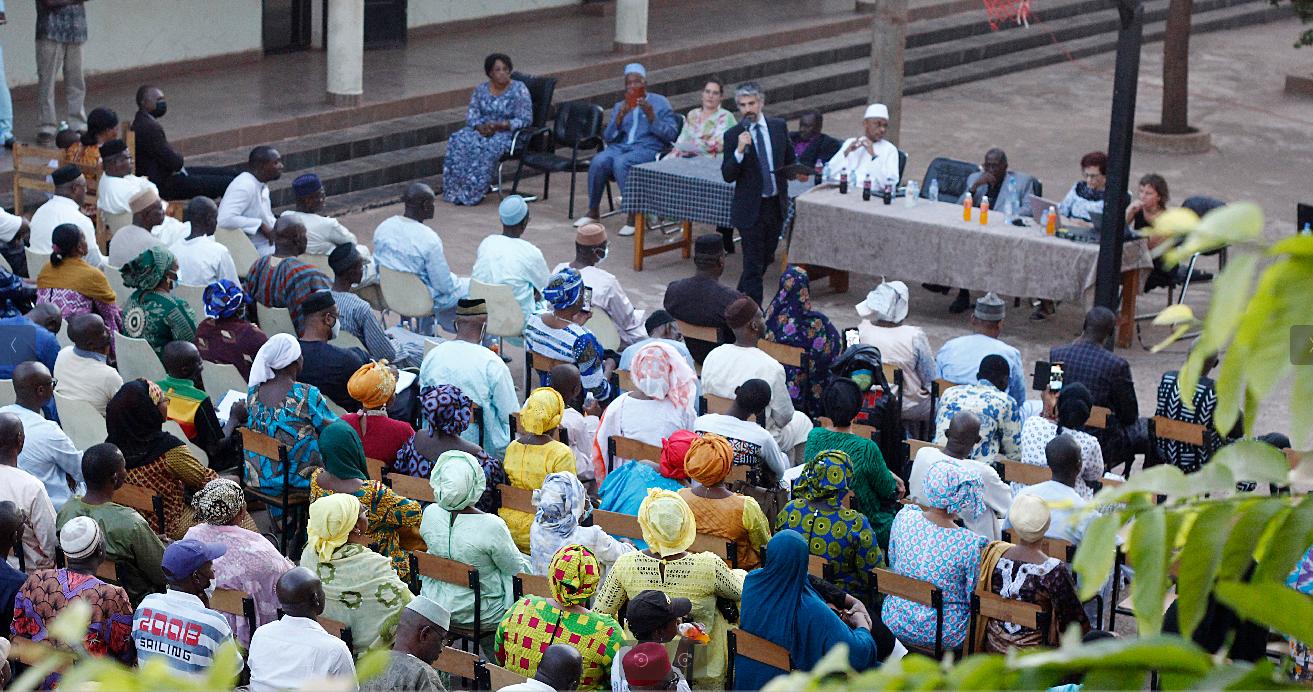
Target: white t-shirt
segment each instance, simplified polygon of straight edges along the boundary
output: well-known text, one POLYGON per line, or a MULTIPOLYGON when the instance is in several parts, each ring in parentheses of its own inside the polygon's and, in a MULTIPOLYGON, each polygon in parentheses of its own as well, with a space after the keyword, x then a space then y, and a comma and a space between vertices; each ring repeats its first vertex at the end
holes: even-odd
POLYGON ((350 681, 354 689, 355 668, 351 652, 343 640, 330 634, 313 619, 283 615, 281 619, 266 624, 257 629, 251 638, 248 656, 248 664, 251 671, 250 692, 272 692, 278 690, 301 688, 308 681, 326 678, 341 678, 350 681))
POLYGON ((784 454, 771 434, 755 422, 742 420, 731 415, 709 413, 698 417, 694 424, 694 432, 710 432, 724 436, 729 440, 735 451, 735 464, 749 463, 748 458, 756 457, 766 464, 782 483, 786 472, 790 465, 788 457, 784 454))
POLYGON ((923 447, 915 457, 908 481, 908 497, 920 503, 925 504, 923 489, 925 476, 930 467, 937 463, 949 463, 980 477, 983 485, 983 497, 987 510, 974 519, 962 517, 963 523, 967 528, 994 541, 1001 538, 1000 520, 1006 517, 1012 502, 1012 492, 1008 485, 1002 481, 992 466, 975 460, 950 457, 936 447, 923 447))
MULTIPOLYGON (((1074 515, 1087 505, 1087 501, 1080 496, 1075 489, 1054 480, 1050 480, 1024 487, 1015 496, 1030 495, 1043 499, 1049 507, 1051 516, 1050 527, 1046 533, 1046 537, 1064 540, 1073 544, 1079 544, 1090 521, 1095 515, 1090 513, 1077 521, 1074 515)), ((1009 526, 1005 521, 1005 529, 1009 526)))

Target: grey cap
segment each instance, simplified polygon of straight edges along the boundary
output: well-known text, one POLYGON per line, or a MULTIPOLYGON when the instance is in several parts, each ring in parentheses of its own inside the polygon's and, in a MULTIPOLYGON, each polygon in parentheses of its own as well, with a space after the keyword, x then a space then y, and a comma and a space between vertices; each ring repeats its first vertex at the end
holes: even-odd
POLYGON ((1005 305, 1003 300, 993 292, 989 292, 978 300, 975 307, 974 314, 975 318, 982 321, 995 322, 1002 321, 1005 316, 1005 305))

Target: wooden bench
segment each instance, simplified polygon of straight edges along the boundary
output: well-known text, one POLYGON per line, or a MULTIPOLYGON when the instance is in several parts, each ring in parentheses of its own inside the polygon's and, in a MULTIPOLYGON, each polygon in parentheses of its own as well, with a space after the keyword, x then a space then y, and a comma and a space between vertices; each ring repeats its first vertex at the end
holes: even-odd
POLYGON ((626 538, 643 540, 642 530, 636 516, 601 510, 595 510, 592 515, 593 524, 609 534, 626 538))
POLYGON ((454 622, 449 630, 450 634, 470 640, 477 648, 481 635, 482 595, 478 569, 466 563, 434 555, 427 552, 410 552, 412 590, 418 593, 419 577, 425 577, 453 585, 471 589, 474 597, 472 629, 458 628, 454 622))
POLYGON ((1052 479, 1052 473, 1050 468, 1046 466, 1041 466, 1005 459, 1001 459, 996 462, 999 469, 999 477, 1006 482, 1015 482, 1024 485, 1035 485, 1052 479))
POLYGON ((676 320, 676 324, 681 334, 685 339, 707 343, 714 345, 719 345, 720 341, 719 330, 715 327, 707 327, 695 325, 682 321, 676 320))
POLYGON ((1099 429, 1103 429, 1107 427, 1109 417, 1111 416, 1111 409, 1101 406, 1092 406, 1090 414, 1085 424, 1087 427, 1099 429))
POLYGON ((537 509, 533 503, 533 490, 520 488, 507 484, 499 484, 496 488, 499 499, 499 508, 519 511, 529 514, 535 514, 537 509))
MULTIPOLYGON (((1069 563, 1073 560, 1076 546, 1070 542, 1060 539, 1048 537, 1044 537, 1040 542, 1039 546, 1041 550, 1051 557, 1056 557, 1069 563)), ((1011 529, 1004 529, 1001 534, 1004 541, 1012 543, 1017 543, 1015 535, 1011 529)))
POLYGON ((512 581, 514 598, 518 600, 526 594, 536 595, 542 597, 553 597, 549 582, 546 576, 535 575, 521 572, 513 575, 512 581))
POLYGON ((765 352, 782 365, 789 367, 801 368, 806 351, 801 347, 792 346, 762 339, 757 342, 757 348, 765 352))
POLYGON ((608 438, 607 449, 607 472, 614 471, 616 459, 640 459, 650 461, 659 464, 661 460, 662 448, 629 438, 612 436, 608 438))
POLYGON ((433 503, 435 499, 434 492, 431 485, 427 480, 400 473, 386 473, 383 478, 383 483, 402 496, 422 503, 433 503))
POLYGON ((734 402, 734 399, 707 394, 704 394, 702 398, 704 403, 703 408, 703 413, 710 413, 727 415, 734 402))
POLYGON ((986 626, 984 621, 993 620, 1015 624, 1040 631, 1042 647, 1050 645, 1049 626, 1052 612, 1035 604, 1004 597, 992 593, 976 590, 971 595, 970 613, 971 617, 967 637, 967 655, 974 653, 974 641, 977 628, 986 626))
POLYGON ((125 484, 113 492, 112 501, 136 510, 146 518, 149 525, 153 524, 152 529, 158 534, 163 536, 168 534, 166 523, 163 497, 142 486, 130 484, 125 484))
POLYGON ((692 552, 709 552, 723 559, 730 568, 737 568, 739 560, 737 543, 732 540, 728 540, 723 537, 709 534, 698 533, 688 550, 692 552))

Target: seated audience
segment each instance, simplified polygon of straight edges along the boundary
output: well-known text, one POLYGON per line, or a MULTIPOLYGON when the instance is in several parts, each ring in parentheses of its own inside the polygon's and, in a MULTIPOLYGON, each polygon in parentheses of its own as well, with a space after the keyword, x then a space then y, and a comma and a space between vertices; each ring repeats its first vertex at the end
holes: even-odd
POLYGON ((365 347, 371 358, 396 363, 399 367, 417 366, 421 363, 425 346, 424 338, 399 325, 387 330, 368 302, 354 292, 351 287, 362 283, 366 264, 365 259, 353 244, 343 243, 332 250, 328 257, 329 264, 334 273, 332 295, 339 309, 340 330, 355 336, 365 347))
MULTIPOLYGON (((670 598, 662 591, 653 589, 643 591, 629 599, 617 615, 617 619, 635 641, 633 645, 626 643, 617 651, 613 660, 610 679, 612 692, 628 692, 631 688, 621 659, 631 651, 646 644, 656 644, 664 653, 666 644, 680 635, 679 626, 692 611, 692 602, 687 598, 670 598)), ((662 689, 672 689, 678 692, 690 692, 689 685, 682 671, 677 666, 673 670, 674 681, 662 689)), ((679 657, 686 660, 691 653, 692 640, 682 639, 678 646, 679 657)))
MULTIPOLYGON (((623 194, 629 169, 634 165, 655 160, 679 135, 680 121, 666 97, 646 91, 646 70, 640 63, 629 63, 624 69, 625 98, 615 104, 612 109, 612 114, 602 134, 606 148, 591 159, 588 172, 588 206, 586 214, 575 222, 576 227, 601 219, 600 200, 609 180, 614 179, 623 194)), ((634 233, 632 216, 619 235, 628 236, 634 233)))
MULTIPOLYGON (((858 672, 878 665, 877 646, 872 636, 873 622, 865 607, 836 613, 810 585, 808 578, 809 545, 799 534, 785 530, 770 540, 767 562, 763 568, 752 573, 744 580, 741 629, 788 649, 794 669, 809 670, 838 643, 848 646, 848 663, 858 672)), ((751 690, 760 689, 772 678, 786 673, 740 655, 736 661, 735 688, 751 690)))
POLYGON ((1102 429, 1092 428, 1086 429, 1099 441, 1105 464, 1109 470, 1124 462, 1127 471, 1144 442, 1142 432, 1139 428, 1138 406, 1131 369, 1126 359, 1105 348, 1104 343, 1110 343, 1117 326, 1117 315, 1107 307, 1096 306, 1087 313, 1080 337, 1069 344, 1050 348, 1049 362, 1063 364, 1064 384, 1081 383, 1090 391, 1093 405, 1108 408, 1112 412, 1102 429))
MULTIPOLYGON (((725 268, 725 252, 722 239, 715 234, 700 235, 695 241, 693 257, 695 269, 694 276, 669 283, 663 301, 663 307, 675 319, 692 325, 719 329, 721 343, 730 343, 733 339, 726 317, 726 311, 733 302, 742 295, 736 290, 719 282, 725 268)), ((688 343, 688 350, 700 365, 716 345, 700 341, 688 343)))
POLYGON ((582 677, 583 663, 578 650, 565 644, 553 644, 546 647, 534 676, 523 682, 502 687, 498 692, 545 692, 559 690, 573 690, 577 688, 582 677))
POLYGON ((65 164, 51 173, 50 179, 54 186, 54 194, 31 215, 29 245, 31 252, 54 255, 53 245, 60 245, 63 254, 71 253, 77 246, 75 238, 72 242, 58 243, 54 237, 54 230, 64 224, 71 225, 79 231, 87 248, 80 254, 86 256, 86 261, 91 267, 102 268, 106 263, 97 244, 94 223, 82 210, 87 192, 87 181, 80 168, 73 164, 65 164))
POLYGON ((781 276, 779 289, 766 314, 766 340, 803 348, 801 368, 785 367, 789 395, 796 409, 811 415, 819 413, 821 396, 829 375, 831 362, 843 351, 843 341, 839 332, 821 311, 813 309, 810 299, 808 277, 805 270, 791 265, 781 276))
MULTIPOLYGON (((192 502, 198 523, 187 530, 185 538, 208 544, 226 545, 227 552, 213 561, 215 587, 244 591, 250 596, 255 606, 256 626, 261 627, 277 620, 280 603, 275 594, 275 583, 293 565, 268 538, 240 524, 248 523, 245 495, 237 483, 224 477, 209 482, 193 495, 192 502)), ((246 618, 225 613, 224 617, 229 623, 235 640, 242 646, 249 646, 252 634, 246 618)))
MULTIPOLYGON (((330 255, 336 247, 345 244, 357 249, 367 266, 370 262, 370 252, 365 246, 358 244, 357 236, 335 218, 320 214, 326 204, 326 194, 320 178, 314 173, 306 173, 294 178, 292 189, 296 199, 295 209, 284 211, 279 218, 291 217, 305 226, 307 238, 306 253, 313 255, 330 255)), ((369 276, 377 278, 377 268, 370 267, 369 276)))
POLYGON ((692 511, 680 496, 671 491, 654 489, 649 491, 638 513, 638 519, 647 548, 621 556, 608 574, 594 601, 594 611, 614 616, 641 592, 656 588, 672 598, 687 598, 692 604, 691 619, 702 624, 711 640, 694 659, 692 686, 698 689, 722 686, 727 664, 727 638, 728 622, 717 606, 718 599, 738 604, 741 595, 742 577, 731 570, 722 559, 711 553, 689 553, 688 549, 696 538, 697 528, 692 511))
POLYGON ((673 316, 664 309, 657 309, 648 315, 644 323, 644 331, 649 336, 624 348, 619 362, 618 369, 628 371, 633 359, 642 348, 654 341, 659 341, 665 343, 678 351, 690 368, 696 369, 696 364, 673 316))
POLYGON ((351 652, 342 639, 324 630, 317 620, 325 609, 326 599, 321 579, 305 567, 289 568, 276 581, 276 593, 282 614, 278 619, 261 626, 251 638, 247 663, 250 669, 250 691, 267 692, 286 689, 302 689, 327 680, 343 681, 355 686, 355 667, 351 652))
POLYGON ((891 473, 877 444, 868 437, 855 434, 852 430, 852 422, 861 408, 862 396, 859 387, 848 378, 836 378, 829 383, 822 397, 822 410, 831 423, 827 426, 814 428, 809 434, 803 457, 811 460, 825 450, 838 450, 847 454, 852 464, 854 480, 851 507, 867 517, 875 531, 878 543, 883 548, 887 546, 889 528, 899 508, 898 501, 906 492, 902 479, 891 473))
POLYGON ((950 339, 940 349, 935 358, 936 367, 935 378, 947 380, 957 385, 972 384, 978 381, 978 369, 982 359, 988 355, 999 355, 1006 360, 1009 370, 1009 378, 1004 390, 1019 408, 1025 403, 1025 385, 1023 381, 1023 368, 1019 350, 999 339, 1006 311, 1002 299, 992 292, 978 299, 969 324, 974 333, 950 339))
POLYGON ((434 318, 445 330, 452 331, 457 303, 468 291, 468 279, 459 278, 451 271, 446 258, 441 237, 424 223, 434 217, 435 193, 427 184, 413 183, 407 187, 402 196, 404 207, 403 215, 392 216, 380 223, 374 233, 374 258, 378 265, 395 271, 414 274, 427 286, 434 304, 434 318))
MULTIPOLYGON (((12 340, 6 354, 0 357, 0 379, 12 379, 14 368, 23 362, 31 360, 39 361, 53 371, 61 348, 57 335, 63 323, 63 318, 58 308, 50 303, 36 303, 24 314, 15 310, 0 318, 0 328, 4 329, 6 336, 12 340)), ((21 284, 21 280, 11 274, 12 279, 21 284)))
POLYGON ((47 419, 43 412, 54 396, 55 379, 44 365, 35 361, 28 361, 15 368, 12 381, 15 397, 15 403, 0 407, 0 412, 15 415, 21 423, 21 450, 18 454, 18 467, 43 482, 49 500, 57 510, 75 494, 84 490, 81 466, 81 453, 57 422, 47 419))
POLYGON ((164 247, 168 245, 152 234, 152 230, 162 222, 165 217, 164 210, 157 194, 152 189, 143 189, 131 198, 129 204, 132 215, 131 222, 115 231, 110 241, 108 260, 110 266, 123 267, 149 248, 156 247, 164 247))
POLYGON ((159 187, 163 198, 170 200, 190 199, 195 196, 220 198, 236 175, 235 171, 218 167, 184 166, 184 158, 170 145, 158 119, 164 116, 167 110, 167 102, 161 89, 151 85, 142 85, 136 93, 137 110, 131 128, 136 135, 136 173, 148 178, 159 187))
POLYGON ((359 656, 372 647, 390 647, 400 613, 413 596, 406 583, 400 579, 393 568, 391 559, 371 550, 366 510, 355 496, 337 493, 319 498, 310 504, 307 531, 308 541, 299 564, 321 576, 326 603, 323 615, 351 627, 353 638, 353 655, 359 656))
POLYGON ((705 394, 731 399, 739 385, 750 379, 762 379, 771 386, 772 396, 765 423, 766 429, 772 433, 780 447, 787 453, 804 442, 813 424, 803 411, 795 410, 790 396, 784 366, 756 346, 766 332, 764 318, 758 305, 750 298, 742 295, 726 309, 725 319, 734 332, 734 343, 719 346, 709 354, 703 364, 702 383, 705 394))
POLYGON ((959 384, 946 390, 939 399, 935 422, 935 444, 944 445, 947 428, 954 417, 965 410, 975 414, 980 424, 980 439, 970 454, 970 458, 991 462, 999 455, 1016 461, 1021 455, 1021 409, 1005 393, 1010 374, 1007 361, 1000 355, 987 355, 980 362, 977 382, 973 384, 959 384))
POLYGON ((1214 418, 1217 406, 1216 384, 1209 374, 1217 365, 1218 357, 1213 355, 1205 359, 1189 408, 1185 404, 1179 390, 1179 370, 1169 370, 1162 375, 1158 387, 1154 415, 1204 426, 1204 446, 1200 447, 1164 438, 1156 438, 1154 454, 1158 462, 1176 466, 1186 473, 1192 473, 1199 470, 1213 454, 1231 439, 1239 437, 1243 431, 1239 424, 1226 436, 1219 435, 1215 429, 1214 418))
POLYGON ((115 137, 118 131, 119 119, 115 111, 106 107, 96 107, 89 112, 86 119, 86 128, 80 134, 79 141, 65 149, 64 159, 72 163, 93 167, 101 163, 100 146, 115 137))
POLYGON ((0 496, 0 501, 12 502, 22 519, 21 547, 25 566, 28 570, 53 568, 55 564, 56 546, 56 511, 41 480, 18 467, 18 458, 25 445, 23 424, 16 414, 0 411, 0 496))
MULTIPOLYGON (((130 213, 130 200, 139 192, 145 189, 152 189, 158 194, 158 187, 147 178, 132 174, 134 159, 125 141, 121 139, 110 139, 99 147, 103 171, 96 185, 96 202, 98 210, 107 214, 120 215, 130 213)), ((111 233, 118 229, 110 228, 111 233)))
POLYGON ((343 348, 330 343, 338 320, 338 309, 330 291, 319 291, 306 298, 302 305, 303 320, 298 329, 300 336, 299 340, 304 360, 298 379, 319 389, 321 393, 344 411, 356 409, 356 401, 351 397, 347 384, 352 375, 371 362, 365 352, 357 347, 343 348))
POLYGON ((552 596, 524 595, 512 606, 498 626, 495 639, 497 661, 513 672, 528 676, 535 674, 546 645, 558 639, 578 649, 584 664, 579 690, 606 690, 608 675, 617 651, 624 643, 623 629, 612 616, 590 610, 588 605, 602 579, 601 564, 589 549, 581 545, 569 544, 555 552, 546 572, 552 596), (550 633, 539 623, 556 622, 550 633))
POLYGON ((696 418, 693 428, 698 433, 714 433, 726 438, 734 449, 734 465, 749 466, 749 480, 762 487, 771 487, 782 483, 790 466, 790 460, 780 448, 771 434, 755 421, 764 420, 772 395, 770 385, 760 379, 749 379, 735 389, 733 402, 725 414, 707 413, 696 418))
MULTIPOLYGON (((1067 435, 1077 442, 1081 449, 1081 468, 1076 490, 1084 500, 1091 500, 1095 492, 1095 486, 1104 476, 1104 466, 1102 452, 1095 438, 1081 430, 1089 416, 1092 400, 1088 390, 1078 382, 1065 385, 1059 393, 1047 388, 1042 394, 1044 409, 1042 414, 1027 418, 1022 428, 1020 461, 1039 466, 1046 465, 1045 448, 1049 441, 1060 435, 1067 435)), ((1011 485, 1015 493, 1025 486, 1015 482, 1011 485)))
MULTIPOLYGON (((555 438, 564 409, 564 402, 559 393, 548 387, 540 387, 529 394, 519 416, 520 435, 507 447, 504 463, 504 469, 510 484, 515 487, 531 490, 540 488, 546 475, 553 473, 575 473, 576 463, 571 449, 555 438)), ((534 517, 524 512, 503 508, 497 512, 506 523, 521 552, 529 553, 530 545, 529 529, 534 517)))
POLYGON ((203 389, 201 380, 204 363, 195 345, 188 341, 171 341, 164 347, 162 363, 168 376, 157 382, 168 399, 168 418, 177 422, 189 440, 204 450, 211 468, 225 470, 236 468, 241 462, 241 442, 237 429, 241 423, 240 416, 229 416, 226 426, 220 422, 209 394, 203 389))
MULTIPOLYGON (((609 379, 616 361, 606 356, 600 342, 583 324, 586 318, 584 310, 584 285, 581 273, 571 268, 566 268, 553 275, 544 291, 544 297, 552 310, 529 317, 524 330, 525 349, 551 359, 577 365, 584 387, 600 402, 608 401, 613 395, 609 379)), ((540 375, 540 385, 546 385, 544 378, 540 375)))
POLYGON ((633 546, 614 539, 597 526, 580 526, 579 522, 592 508, 583 486, 574 474, 557 472, 546 475, 540 489, 534 491, 534 502, 537 512, 530 530, 531 557, 534 574, 551 575, 549 567, 558 549, 573 545, 586 549, 605 569, 610 567, 620 555, 634 550, 633 546))
POLYGON ((601 223, 592 223, 579 227, 575 240, 575 258, 572 262, 558 264, 554 270, 558 272, 567 267, 579 271, 586 286, 592 291, 591 304, 594 310, 600 309, 613 324, 619 334, 622 350, 649 337, 644 322, 644 312, 634 307, 623 287, 615 276, 599 266, 609 255, 609 244, 605 228, 601 223))
POLYGON ((736 543, 737 566, 741 569, 752 570, 761 565, 760 555, 770 537, 770 523, 754 498, 731 491, 724 481, 732 468, 734 450, 727 439, 713 433, 705 433, 691 443, 685 458, 684 469, 695 484, 677 491, 693 512, 700 534, 718 536, 736 543))
MULTIPOLYGON (((655 445, 675 431, 692 429, 696 417, 696 374, 673 348, 658 342, 646 347, 636 355, 629 371, 636 390, 621 394, 604 410, 597 430, 593 456, 595 478, 604 480, 608 471, 607 451, 611 437, 621 437, 655 445)), ((622 463, 624 458, 618 458, 612 463, 622 463)))
MULTIPOLYGON (((26 262, 26 247, 31 233, 30 224, 26 218, 6 211, 0 214, 0 254, 9 265, 9 274, 26 277, 31 277, 26 262)), ((12 291, 23 286, 14 286, 9 282, 5 282, 8 291, 12 291)))
POLYGON ((112 344, 112 337, 103 319, 97 314, 77 315, 69 320, 67 334, 73 345, 60 349, 53 368, 53 373, 56 380, 55 393, 65 398, 87 402, 104 416, 107 403, 123 384, 122 378, 118 371, 107 363, 112 344))
POLYGON ((159 356, 165 345, 174 341, 193 341, 196 337, 196 318, 187 302, 172 295, 172 291, 177 282, 177 262, 168 250, 161 246, 148 249, 122 267, 123 281, 127 287, 135 289, 124 306, 122 332, 127 336, 146 340, 159 356))
POLYGON ((118 297, 101 270, 86 259, 90 250, 84 235, 74 225, 64 224, 54 230, 50 260, 41 270, 37 278, 37 300, 58 307, 65 320, 78 315, 94 313, 100 315, 113 333, 119 331, 122 319, 121 312, 117 302, 118 297))
POLYGON ((671 155, 690 158, 699 157, 718 159, 721 154, 722 141, 725 132, 736 124, 737 120, 734 114, 723 107, 723 81, 713 78, 707 80, 701 92, 699 107, 688 111, 678 136, 673 145, 671 155))
POLYGON ((207 317, 196 326, 196 344, 204 360, 211 362, 234 365, 244 378, 249 378, 253 359, 269 337, 261 329, 244 317, 249 300, 240 285, 225 279, 207 286, 203 294, 207 317))
POLYGON ((819 109, 809 109, 800 115, 798 121, 798 130, 789 133, 790 142, 793 146, 798 164, 813 168, 818 160, 824 165, 839 151, 843 143, 839 140, 823 133, 823 115, 819 109))
POLYGON ((1045 501, 1051 509, 1052 519, 1045 535, 1079 545, 1092 515, 1082 515, 1081 511, 1089 502, 1075 489, 1079 482, 1078 477, 1082 467, 1081 449, 1069 432, 1056 436, 1045 445, 1045 457, 1053 479, 1021 488, 1014 499, 1029 495, 1037 497, 1045 501))
POLYGON ((977 629, 977 636, 983 639, 984 646, 975 650, 1005 654, 1010 648, 1023 648, 1057 644, 1059 636, 1072 624, 1079 624, 1082 634, 1089 633, 1090 624, 1076 592, 1076 585, 1070 566, 1064 562, 1064 557, 1048 556, 1041 547, 1052 518, 1044 500, 1037 497, 1024 495, 1018 497, 1009 511, 1009 521, 1017 544, 991 552, 991 557, 997 557, 992 565, 982 564, 979 589, 993 594, 1043 607, 1051 616, 1047 633, 1012 623, 985 617, 985 627, 977 629))
MULTIPOLYGON (((699 436, 686 430, 676 430, 659 444, 662 450, 659 462, 642 459, 635 459, 615 467, 598 489, 600 501, 599 509, 628 515, 636 516, 649 490, 655 488, 677 492, 687 485, 688 477, 684 464, 688 449, 699 436)), ((641 547, 641 541, 634 542, 641 547)))
POLYGON ((231 180, 221 197, 218 212, 218 227, 241 230, 247 235, 261 256, 267 256, 273 253, 277 242, 276 221, 272 209, 268 183, 280 178, 284 169, 284 163, 278 151, 270 146, 261 145, 252 149, 248 157, 248 168, 231 180))
POLYGON ((391 692, 396 689, 420 692, 446 692, 440 676, 434 665, 446 645, 450 623, 450 613, 444 606, 424 596, 416 596, 407 605, 400 617, 388 664, 381 674, 367 681, 361 689, 365 692, 391 692))
MULTIPOLYGON (((10 625, 14 611, 13 606, 18 592, 27 579, 27 574, 13 566, 5 559, 0 559, 0 633, 10 634, 10 625)), ((23 550, 18 533, 24 529, 22 513, 14 503, 8 500, 0 500, 0 555, 17 555, 23 550)), ((7 684, 5 680, 0 680, 0 684, 7 684)))
POLYGON ((478 205, 490 190, 494 170, 502 157, 510 152, 515 132, 533 124, 533 103, 527 87, 522 81, 512 79, 513 67, 508 55, 493 52, 484 59, 484 70, 489 80, 476 86, 468 104, 465 126, 449 137, 443 166, 444 200, 459 205, 478 205))
MULTIPOLYGON (((926 470, 924 493, 918 497, 924 508, 906 507, 899 512, 891 528, 889 559, 889 568, 896 573, 932 583, 943 592, 942 644, 945 651, 962 647, 968 633, 970 593, 975 589, 982 552, 988 542, 986 537, 954 523, 954 518, 971 519, 986 511, 979 478, 953 464, 934 463, 926 470)), ((935 608, 892 596, 884 598, 881 620, 905 646, 932 651, 936 644, 936 627, 939 615, 935 608)))
MULTIPOLYGON (((494 514, 484 513, 473 506, 485 491, 485 473, 473 455, 458 451, 447 451, 440 457, 430 479, 436 501, 425 508, 420 530, 429 553, 468 564, 479 570, 481 595, 480 616, 481 650, 489 657, 493 656, 495 629, 514 602, 512 578, 517 573, 531 571, 531 562, 518 549, 504 520, 494 514)), ((451 610, 451 631, 472 633, 474 625, 474 595, 471 589, 420 575, 421 593, 451 610)))
POLYGON ((319 447, 324 466, 311 473, 310 494, 311 501, 337 493, 356 497, 364 509, 368 524, 366 531, 373 550, 391 559, 392 565, 398 576, 405 582, 410 576, 409 554, 404 545, 417 545, 418 529, 422 516, 422 509, 419 503, 398 494, 378 480, 370 479, 364 450, 359 437, 342 419, 328 424, 319 434, 319 447))
POLYGON ((1058 205, 1058 212, 1064 217, 1089 222, 1091 213, 1103 214, 1107 173, 1108 157, 1105 153, 1096 151, 1085 155, 1079 160, 1082 173, 1082 180, 1075 183, 1058 205))
POLYGON ((420 387, 432 387, 445 384, 455 386, 483 410, 483 417, 476 428, 462 428, 462 437, 472 444, 480 444, 495 456, 502 456, 510 440, 509 415, 520 408, 515 386, 508 366, 497 353, 481 344, 488 319, 486 302, 482 299, 462 299, 456 306, 456 337, 435 346, 424 357, 419 376, 420 387))
POLYGON ((956 466, 979 479, 982 487, 982 498, 989 511, 963 517, 964 526, 990 539, 997 540, 1000 536, 999 521, 1004 518, 1012 500, 1012 493, 1009 485, 1003 482, 989 460, 982 460, 971 456, 971 450, 978 446, 981 436, 981 420, 975 411, 962 411, 955 416, 945 432, 943 448, 927 446, 918 451, 909 473, 908 494, 914 500, 924 505, 926 489, 924 480, 931 466, 946 463, 956 466))
POLYGON ((551 387, 561 395, 565 405, 559 429, 567 435, 565 441, 575 456, 577 477, 592 489, 596 489, 593 459, 593 447, 602 411, 596 401, 588 402, 585 397, 581 379, 577 367, 569 364, 558 364, 550 370, 551 387))
POLYGON ((812 553, 827 560, 834 568, 835 584, 850 594, 868 594, 868 573, 871 568, 882 567, 885 560, 872 525, 866 516, 856 510, 843 507, 843 499, 853 486, 853 465, 847 454, 838 450, 827 450, 808 461, 800 477, 793 487, 793 497, 775 519, 775 532, 791 530, 804 535, 812 553))
POLYGON ((239 273, 229 249, 214 238, 214 234, 217 229, 217 207, 211 198, 195 197, 188 204, 184 212, 184 221, 191 225, 189 234, 170 244, 169 249, 174 255, 179 265, 178 280, 183 285, 204 287, 219 281, 228 281, 234 284, 239 282, 239 273))
MULTIPOLYGON (((233 634, 224 615, 209 607, 208 594, 214 583, 214 561, 226 554, 226 545, 184 539, 171 544, 165 550, 162 567, 167 581, 167 591, 148 595, 139 605, 134 615, 131 631, 140 664, 144 664, 153 659, 163 660, 168 667, 178 672, 197 675, 208 673, 221 646, 233 646, 233 634), (178 637, 179 631, 196 635, 178 637)), ((242 652, 237 649, 235 674, 239 673, 243 665, 242 652)))
POLYGON ((117 584, 126 590, 132 602, 140 602, 148 593, 164 591, 165 579, 160 567, 165 545, 138 511, 112 501, 113 494, 126 483, 126 466, 122 453, 113 444, 103 443, 87 449, 82 458, 82 474, 86 482, 86 494, 69 499, 59 511, 56 520, 56 528, 60 530, 76 517, 89 517, 95 520, 104 534, 107 559, 116 565, 117 584))
POLYGON ((393 367, 385 360, 380 362, 372 361, 360 367, 350 378, 347 383, 348 394, 361 404, 357 411, 342 416, 342 420, 355 430, 364 444, 364 456, 389 463, 396 458, 399 451, 414 435, 415 431, 410 423, 388 417, 386 408, 395 400, 397 376, 393 367))
POLYGON ((298 335, 302 332, 305 315, 304 303, 311 295, 331 290, 331 282, 317 267, 298 258, 305 251, 306 241, 305 227, 293 219, 278 219, 272 230, 273 243, 271 253, 264 256, 252 264, 243 283, 244 290, 254 301, 268 307, 287 308, 298 335))
POLYGON ((497 485, 508 482, 500 460, 489 455, 477 445, 464 439, 462 435, 472 424, 473 403, 457 386, 444 385, 422 387, 419 394, 419 404, 423 425, 400 450, 390 465, 393 471, 420 478, 428 478, 441 455, 449 451, 458 451, 472 455, 484 470, 486 491, 475 505, 481 511, 495 513, 500 505, 495 490, 497 485))
POLYGON ((930 387, 936 373, 936 362, 924 330, 920 327, 904 324, 909 308, 909 294, 906 286, 902 281, 883 282, 869 293, 864 301, 856 306, 856 310, 863 319, 858 326, 859 343, 876 347, 880 353, 883 364, 895 366, 903 372, 903 388, 902 418, 904 422, 930 421, 934 413, 931 406, 930 387))
POLYGON ((551 275, 540 249, 522 237, 527 227, 530 215, 527 203, 519 195, 510 195, 501 202, 498 211, 502 227, 501 234, 488 236, 479 244, 470 278, 485 284, 510 286, 526 320, 540 311, 539 299, 551 275))
POLYGON ((887 185, 896 187, 901 177, 899 166, 899 152, 896 146, 885 138, 889 124, 889 113, 885 104, 875 103, 866 108, 863 118, 864 136, 846 139, 838 151, 828 161, 830 180, 838 181, 841 172, 847 172, 850 185, 861 186, 868 177, 874 189, 882 189, 887 185))

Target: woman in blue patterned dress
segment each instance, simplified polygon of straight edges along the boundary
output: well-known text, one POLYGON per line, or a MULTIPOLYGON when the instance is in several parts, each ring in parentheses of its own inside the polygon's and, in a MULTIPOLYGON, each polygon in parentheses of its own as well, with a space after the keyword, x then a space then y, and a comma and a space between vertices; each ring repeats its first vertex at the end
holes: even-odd
MULTIPOLYGON (((310 485, 310 476, 314 469, 323 466, 318 444, 318 433, 337 419, 316 387, 296 381, 303 364, 299 342, 288 333, 274 334, 259 350, 252 363, 246 407, 247 414, 246 427, 272 437, 289 448, 289 459, 292 465, 289 475, 290 486, 305 491, 310 485)), ((256 486, 262 492, 274 495, 281 493, 283 486, 283 468, 280 461, 247 450, 245 458, 247 484, 256 486)), ((277 508, 270 507, 271 514, 281 515, 277 508)))
POLYGON ((478 205, 488 191, 494 168, 501 156, 509 151, 515 131, 532 124, 532 103, 527 87, 521 82, 511 79, 512 65, 510 57, 495 52, 485 59, 484 65, 489 81, 475 87, 468 107, 466 126, 449 137, 443 170, 443 197, 448 202, 460 205, 478 205))

